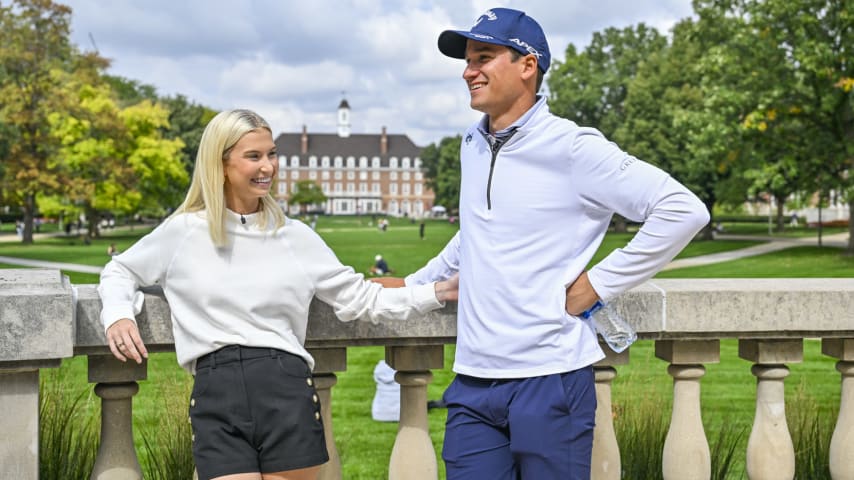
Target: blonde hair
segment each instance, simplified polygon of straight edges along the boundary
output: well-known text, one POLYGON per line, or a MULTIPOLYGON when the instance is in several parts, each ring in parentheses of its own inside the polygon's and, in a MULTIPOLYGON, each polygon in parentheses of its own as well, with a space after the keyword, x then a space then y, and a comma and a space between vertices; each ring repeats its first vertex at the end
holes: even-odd
MULTIPOLYGON (((247 133, 262 129, 272 132, 268 123, 256 113, 245 109, 221 111, 207 124, 201 138, 194 169, 192 181, 184 201, 173 213, 173 217, 182 213, 205 211, 212 241, 218 248, 229 243, 226 226, 226 219, 224 162, 234 145, 247 133)), ((261 207, 259 213, 259 226, 264 230, 271 221, 277 229, 285 225, 285 216, 270 192, 261 200, 261 207)))

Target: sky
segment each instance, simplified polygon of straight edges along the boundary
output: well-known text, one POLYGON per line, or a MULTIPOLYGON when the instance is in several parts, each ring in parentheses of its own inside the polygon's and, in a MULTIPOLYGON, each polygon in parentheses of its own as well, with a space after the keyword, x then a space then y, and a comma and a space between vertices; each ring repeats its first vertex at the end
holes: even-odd
POLYGON ((305 125, 310 133, 335 133, 338 107, 344 97, 351 107, 351 132, 378 134, 384 126, 392 134, 406 134, 421 147, 458 134, 482 116, 469 108, 469 95, 461 77, 464 61, 446 57, 437 50, 437 38, 444 29, 467 29, 490 7, 507 7, 525 11, 540 23, 547 36, 553 61, 561 61, 569 43, 581 50, 590 44, 593 33, 609 27, 623 28, 643 22, 666 35, 677 21, 692 15, 691 0, 490 0, 54 0, 72 7, 71 39, 82 51, 97 51, 112 62, 108 73, 154 86, 161 97, 182 94, 191 101, 214 109, 249 108, 261 114, 271 125, 275 134, 300 131, 305 125))

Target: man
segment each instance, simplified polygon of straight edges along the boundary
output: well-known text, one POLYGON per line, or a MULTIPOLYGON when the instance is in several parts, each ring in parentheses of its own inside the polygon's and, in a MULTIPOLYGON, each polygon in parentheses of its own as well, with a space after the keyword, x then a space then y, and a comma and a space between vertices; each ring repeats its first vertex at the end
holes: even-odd
POLYGON ((460 273, 455 379, 445 393, 448 414, 443 452, 448 479, 589 479, 596 403, 592 365, 604 357, 587 310, 649 279, 676 255, 710 219, 704 206, 693 194, 661 170, 623 152, 598 132, 550 114, 544 97, 536 95, 550 62, 549 46, 539 24, 521 11, 495 7, 480 17, 470 31, 444 31, 437 41, 442 54, 466 60, 463 77, 469 90, 471 107, 484 113, 483 119, 464 133, 461 149, 460 231, 436 258, 404 281, 414 285, 460 273), (628 244, 585 271, 604 236, 614 212, 644 225, 628 244))

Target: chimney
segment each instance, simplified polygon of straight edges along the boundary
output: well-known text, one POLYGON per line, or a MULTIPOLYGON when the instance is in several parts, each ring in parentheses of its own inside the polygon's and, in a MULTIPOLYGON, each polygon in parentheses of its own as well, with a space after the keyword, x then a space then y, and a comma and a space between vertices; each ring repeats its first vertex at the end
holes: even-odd
POLYGON ((301 154, 307 154, 308 146, 308 140, 307 129, 306 125, 302 125, 301 146, 301 154))
POLYGON ((383 126, 382 131, 380 143, 380 151, 381 155, 386 155, 388 152, 388 140, 385 126, 383 126))

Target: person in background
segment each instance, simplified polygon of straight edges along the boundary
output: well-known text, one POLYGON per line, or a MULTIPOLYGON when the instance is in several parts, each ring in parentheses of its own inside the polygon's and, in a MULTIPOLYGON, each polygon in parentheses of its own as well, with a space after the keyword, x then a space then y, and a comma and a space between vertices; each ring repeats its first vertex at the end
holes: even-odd
POLYGON ((101 314, 109 349, 118 360, 140 362, 148 356, 134 317, 141 307, 140 286, 160 285, 170 306, 175 347, 178 363, 195 376, 189 412, 193 433, 193 455, 200 480, 223 478, 231 480, 315 479, 327 457, 319 401, 312 378, 313 358, 304 347, 310 303, 314 297, 330 305, 342 321, 368 317, 371 321, 405 319, 436 308, 456 297, 456 279, 403 289, 384 289, 341 263, 320 237, 306 225, 286 217, 269 191, 279 165, 270 127, 259 115, 247 110, 231 110, 219 113, 207 124, 201 139, 191 185, 182 205, 153 231, 110 261, 103 269, 98 290, 103 304, 101 314))
POLYGON ((108 248, 107 251, 108 256, 113 256, 118 254, 119 253, 116 247, 115 243, 111 243, 108 248))
POLYGON ((375 275, 382 276, 392 272, 388 265, 385 259, 381 255, 377 254, 375 257, 375 262, 371 269, 371 273, 375 275))
POLYGON ((457 375, 443 396, 448 411, 442 456, 448 479, 540 480, 589 479, 596 403, 592 365, 604 357, 590 315, 604 303, 647 280, 668 263, 710 219, 707 210, 697 197, 663 171, 628 154, 596 130, 550 114, 545 96, 537 95, 550 63, 550 49, 540 24, 520 10, 493 7, 477 19, 471 30, 446 30, 438 38, 439 51, 450 57, 465 60, 462 76, 470 95, 470 107, 485 114, 463 134, 461 143, 460 230, 436 257, 403 281, 388 278, 376 280, 388 286, 421 284, 459 274, 459 300, 454 371, 457 375), (585 270, 600 245, 614 213, 643 224, 631 241, 585 270))

